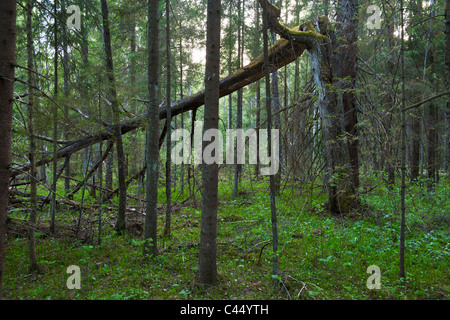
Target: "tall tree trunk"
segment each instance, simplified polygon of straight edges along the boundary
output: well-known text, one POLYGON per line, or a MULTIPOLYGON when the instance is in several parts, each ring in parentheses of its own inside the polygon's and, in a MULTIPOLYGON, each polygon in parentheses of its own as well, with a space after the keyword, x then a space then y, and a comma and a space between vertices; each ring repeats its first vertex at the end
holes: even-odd
MULTIPOLYGON (((180 49, 180 98, 182 101, 183 97, 183 51, 182 40, 181 36, 179 41, 180 49)), ((185 173, 184 166, 184 162, 181 163, 181 169, 180 167, 181 173, 180 172, 181 185, 180 187, 181 189, 182 194, 184 190, 184 171, 185 173)), ((182 112, 181 115, 181 128, 183 131, 184 127, 184 112, 182 112)), ((180 28, 181 26, 181 20, 180 22, 180 28)))
MULTIPOLYGON (((228 17, 229 21, 228 30, 229 41, 228 52, 228 74, 231 74, 232 70, 232 63, 233 43, 232 39, 233 31, 233 23, 232 18, 233 6, 230 1, 229 8, 228 17)), ((228 96, 228 128, 230 131, 233 127, 233 114, 232 110, 233 96, 231 92, 228 96)), ((235 181, 234 184, 233 195, 236 196, 236 194, 235 181)), ((231 165, 230 168, 230 181, 231 179, 232 167, 231 165)), ((234 168, 235 174, 236 177, 236 167, 234 168)), ((233 180, 236 181, 236 179, 233 180)))
POLYGON ((171 103, 171 74, 170 65, 171 61, 170 50, 171 49, 170 42, 170 4, 169 0, 166 0, 165 4, 166 8, 166 68, 167 78, 166 89, 166 111, 167 109, 166 118, 167 123, 166 144, 166 211, 166 221, 164 233, 165 235, 170 237, 171 208, 171 127, 172 129, 171 122, 172 122, 170 105, 171 103))
MULTIPOLYGON (((97 174, 98 172, 99 190, 99 197, 98 201, 99 206, 98 213, 98 243, 99 247, 101 245, 102 229, 102 224, 103 202, 103 194, 102 190, 103 184, 103 161, 105 160, 103 157, 103 141, 101 141, 100 140, 98 150, 99 148, 99 158, 98 169, 97 174)), ((100 122, 102 119, 102 113, 101 98, 99 93, 98 100, 98 115, 100 122)))
POLYGON ((339 99, 339 103, 342 103, 344 119, 344 127, 350 163, 350 171, 352 187, 354 194, 359 187, 359 171, 358 148, 357 123, 356 96, 356 91, 357 49, 358 23, 358 0, 341 0, 338 12, 337 22, 338 38, 342 39, 338 46, 338 53, 340 65, 338 77, 342 78, 340 88, 342 91, 342 95, 339 99))
POLYGON ((159 21, 158 8, 159 0, 148 0, 148 63, 148 72, 147 76, 149 95, 149 101, 147 107, 148 119, 147 136, 146 159, 147 163, 146 180, 146 211, 144 233, 144 237, 145 241, 143 250, 145 255, 157 255, 158 251, 157 244, 157 208, 158 190, 159 168, 158 164, 159 160, 159 101, 158 78, 159 54, 159 38, 158 40, 159 31, 158 25, 159 21))
MULTIPOLYGON (((130 56, 129 67, 130 89, 130 94, 131 98, 135 97, 136 93, 136 83, 137 79, 136 66, 137 61, 136 52, 137 45, 136 40, 136 15, 134 9, 132 9, 130 20, 130 56)), ((139 154, 138 150, 133 150, 131 156, 131 163, 130 170, 131 174, 135 174, 138 170, 139 158, 139 154)), ((133 145, 138 144, 138 131, 134 129, 132 140, 133 145)), ((133 114, 137 114, 137 104, 133 103, 132 106, 132 110, 133 114)))
POLYGON ((0 299, 2 295, 3 274, 5 255, 5 247, 7 228, 6 224, 8 205, 9 182, 11 159, 12 118, 13 110, 14 75, 16 36, 16 0, 4 0, 0 2, 0 30, 3 30, 0 34, 0 151, 0 183, 0 299))
MULTIPOLYGON (((446 47, 445 54, 445 81, 446 91, 450 91, 450 0, 446 0, 445 19, 445 49, 446 47)), ((450 181, 450 94, 447 94, 446 105, 447 130, 446 134, 447 140, 447 149, 446 158, 447 172, 450 181)))
MULTIPOLYGON (((259 79, 256 83, 256 135, 257 141, 256 150, 259 150, 259 143, 260 139, 259 135, 259 131, 261 124, 261 82, 259 79)), ((259 152, 257 152, 257 161, 255 167, 255 175, 258 176, 260 171, 259 162, 259 152)))
MULTIPOLYGON (((239 70, 242 66, 243 55, 242 54, 243 50, 243 46, 242 17, 243 13, 241 11, 241 0, 238 0, 237 4, 238 18, 238 51, 237 66, 239 70)), ((240 88, 237 92, 237 98, 236 121, 236 129, 242 129, 243 115, 243 88, 240 88)), ((237 149, 235 152, 235 161, 234 184, 234 197, 238 197, 238 190, 242 172, 242 164, 238 164, 237 157, 237 149)))
MULTIPOLYGON (((53 107, 53 154, 54 156, 52 172, 52 186, 51 190, 52 194, 51 199, 51 209, 50 214, 51 218, 50 225, 50 232, 53 234, 55 230, 56 200, 57 174, 57 159, 56 155, 58 147, 57 144, 58 132, 57 128, 58 108, 56 104, 53 107)), ((54 26, 54 48, 55 52, 54 57, 54 96, 57 100, 59 86, 58 85, 58 24, 57 19, 55 19, 54 26)), ((55 0, 54 5, 54 12, 55 16, 58 16, 57 7, 59 1, 55 0)))
POLYGON ((336 36, 327 21, 314 20, 315 27, 318 31, 326 34, 330 40, 320 43, 316 43, 310 51, 311 64, 317 91, 318 91, 318 101, 324 148, 324 156, 326 163, 325 184, 328 194, 328 209, 334 213, 341 213, 348 212, 353 206, 354 189, 351 181, 348 150, 342 138, 343 132, 341 124, 342 112, 339 108, 338 98, 338 93, 332 88, 337 86, 333 77, 340 72, 337 71, 338 60, 334 53, 333 54, 336 44, 336 36))
MULTIPOLYGON (((267 2, 263 1, 262 5, 263 11, 263 50, 264 62, 265 82, 266 104, 268 137, 271 137, 272 125, 272 110, 271 95, 269 59, 268 45, 269 41, 268 36, 268 13, 267 2)), ((278 248, 278 234, 277 227, 276 204, 275 200, 276 196, 276 183, 273 173, 270 177, 270 193, 271 213, 272 235, 273 264, 272 272, 274 293, 277 289, 279 283, 277 279, 279 271, 278 248)), ((270 153, 273 151, 271 138, 268 138, 268 149, 270 153)))
POLYGON ((32 18, 33 0, 27 0, 27 13, 26 24, 27 36, 28 84, 28 118, 29 150, 29 159, 31 168, 30 173, 30 210, 28 234, 28 241, 30 265, 29 268, 30 272, 39 272, 39 267, 37 263, 35 236, 35 227, 37 215, 37 187, 36 183, 37 175, 35 155, 36 149, 34 133, 34 89, 33 56, 32 18))
MULTIPOLYGON (((278 71, 275 71, 271 74, 272 78, 271 84, 272 86, 271 98, 273 114, 274 114, 274 124, 273 128, 278 130, 282 129, 281 128, 280 105, 278 73, 278 71)), ((281 168, 274 176, 275 181, 275 185, 276 195, 279 196, 280 190, 281 168)), ((273 45, 275 41, 276 35, 272 30, 271 35, 271 45, 273 45)), ((281 147, 279 147, 279 158, 281 162, 281 147)))
MULTIPOLYGON (((256 129, 257 143, 256 150, 259 150, 259 131, 261 123, 261 82, 259 79, 256 83, 256 89, 255 87, 256 93, 256 129)), ((257 48, 259 48, 254 51, 259 52, 260 42, 259 30, 260 26, 260 9, 259 5, 255 0, 255 6, 256 6, 255 10, 256 18, 255 33, 256 31, 255 43, 252 45, 257 48)), ((257 162, 255 166, 255 175, 258 176, 259 174, 259 151, 257 154, 257 162)), ((256 52, 253 56, 257 56, 256 52)))
MULTIPOLYGON (((64 76, 63 81, 64 81, 63 85, 64 95, 67 99, 69 95, 69 71, 68 64, 69 60, 68 53, 68 38, 67 27, 63 22, 62 26, 63 32, 63 70, 64 76)), ((70 156, 65 157, 64 169, 64 174, 66 177, 64 183, 64 187, 66 192, 70 191, 70 156)), ((69 141, 69 125, 67 122, 64 126, 64 139, 69 141)), ((61 0, 61 11, 63 14, 66 13, 66 0, 61 0)), ((67 116, 69 113, 68 103, 64 103, 64 111, 67 116)), ((85 41, 83 41, 83 47, 86 47, 85 41)), ((88 50, 84 49, 86 56, 88 55, 86 51, 88 50)), ((87 56, 86 59, 87 62, 87 56)))
POLYGON ((399 279, 405 278, 405 263, 404 265, 405 257, 405 209, 405 192, 406 188, 405 184, 406 168, 406 128, 405 101, 406 97, 405 90, 405 78, 404 55, 404 9, 403 0, 401 0, 400 6, 401 16, 401 47, 400 51, 401 65, 401 104, 402 108, 401 119, 401 188, 400 192, 401 204, 400 229, 399 261, 399 279))
MULTIPOLYGON (((107 0, 101 0, 104 45, 108 83, 108 94, 111 104, 115 126, 120 126, 120 116, 119 103, 117 97, 115 86, 115 80, 113 62, 111 43, 111 37, 109 25, 109 17, 107 0)), ((125 231, 125 220, 126 198, 126 191, 127 187, 126 180, 126 171, 125 154, 124 156, 122 137, 120 127, 117 127, 114 131, 114 138, 116 141, 116 145, 118 169, 119 197, 118 214, 115 228, 119 234, 125 231)))
MULTIPOLYGON (((217 278, 216 252, 217 248, 217 217, 218 195, 218 163, 216 162, 210 164, 202 163, 202 182, 203 182, 201 223, 199 253, 199 276, 200 282, 204 285, 215 285, 217 278)), ((205 101, 204 124, 204 131, 210 129, 214 129, 218 130, 219 114, 219 94, 220 52, 221 0, 209 0, 207 7, 207 29, 206 52, 205 81, 205 101)), ((205 150, 206 143, 203 143, 203 150, 205 150)), ((218 145, 218 141, 214 141, 215 144, 218 145)), ((217 147, 214 151, 218 152, 217 147)))

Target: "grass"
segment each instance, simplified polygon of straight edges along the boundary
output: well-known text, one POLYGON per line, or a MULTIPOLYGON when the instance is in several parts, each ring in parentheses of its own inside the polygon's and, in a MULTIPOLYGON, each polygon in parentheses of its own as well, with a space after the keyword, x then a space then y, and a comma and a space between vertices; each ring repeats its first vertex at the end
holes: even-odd
MULTIPOLYGON (((267 181, 245 179, 240 188, 242 194, 233 199, 232 183, 223 178, 219 184, 218 243, 218 284, 208 290, 201 290, 196 281, 201 199, 199 193, 172 212, 172 238, 163 238, 165 191, 160 188, 161 213, 159 217, 159 247, 165 251, 155 259, 145 260, 142 255, 142 233, 143 215, 139 213, 127 214, 128 232, 119 237, 113 230, 114 212, 105 213, 101 245, 97 244, 96 213, 84 213, 83 228, 77 236, 73 232, 78 214, 60 205, 57 218, 58 228, 55 237, 47 236, 48 217, 46 205, 39 214, 40 226, 37 235, 37 254, 41 272, 33 275, 28 272, 27 238, 23 232, 7 239, 3 298, 11 299, 280 299, 450 299, 450 278, 449 269, 450 247, 449 217, 450 201, 448 184, 440 183, 432 193, 423 190, 419 184, 410 185, 407 190, 406 283, 401 283, 398 278, 399 193, 397 189, 390 190, 377 178, 372 176, 363 178, 363 184, 377 187, 361 195, 364 207, 348 216, 335 216, 327 213, 321 208, 326 199, 317 189, 315 194, 301 194, 298 188, 285 188, 277 200, 278 229, 279 233, 280 290, 275 294, 272 289, 272 258, 270 208, 267 181), (66 282, 70 275, 66 271, 69 265, 79 265, 81 272, 81 290, 67 289, 66 282), (369 265, 377 265, 381 271, 381 289, 367 289, 367 279, 372 275, 366 272, 369 265)), ((23 213, 17 210, 11 214, 15 227, 22 226, 23 213)), ((190 195, 186 188, 185 193, 173 192, 173 203, 179 203, 190 195)), ((85 199, 91 200, 86 192, 85 199)))

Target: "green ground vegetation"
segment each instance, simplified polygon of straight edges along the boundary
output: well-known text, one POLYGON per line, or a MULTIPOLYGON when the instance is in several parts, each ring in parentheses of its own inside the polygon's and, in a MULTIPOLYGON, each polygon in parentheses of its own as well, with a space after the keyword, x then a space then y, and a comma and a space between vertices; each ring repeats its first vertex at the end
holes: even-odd
MULTIPOLYGON (((280 288, 275 294, 272 289, 271 268, 272 254, 269 185, 267 180, 248 178, 242 180, 241 194, 234 199, 232 183, 224 173, 219 183, 218 244, 218 285, 205 291, 197 285, 198 252, 201 194, 190 195, 187 185, 183 194, 178 187, 174 189, 171 238, 163 237, 165 213, 165 189, 160 189, 159 243, 161 254, 152 260, 142 257, 142 232, 144 217, 138 204, 136 211, 127 213, 127 232, 120 236, 114 232, 115 212, 106 210, 103 215, 103 229, 100 246, 98 242, 98 216, 95 208, 82 213, 81 229, 76 233, 79 211, 63 204, 58 207, 56 235, 50 236, 48 230, 49 219, 47 204, 40 209, 37 231, 37 254, 41 272, 33 275, 28 272, 28 254, 25 228, 26 211, 13 208, 10 215, 4 277, 4 294, 7 299, 261 299, 450 299, 450 230, 450 207, 449 186, 444 179, 430 192, 420 181, 408 185, 406 200, 406 281, 401 282, 398 277, 398 269, 400 200, 398 187, 388 188, 378 176, 364 176, 361 194, 362 208, 345 216, 337 216, 327 213, 323 208, 326 197, 320 186, 315 189, 307 186, 285 184, 277 201, 279 240, 280 288), (79 265, 81 272, 81 289, 67 289, 66 282, 70 275, 66 271, 69 265, 79 265), (367 271, 369 265, 378 265, 381 271, 381 289, 368 289, 367 280, 370 275, 367 271)), ((130 186, 129 193, 138 192, 138 186, 130 186)), ((94 202, 86 192, 85 203, 94 202)))

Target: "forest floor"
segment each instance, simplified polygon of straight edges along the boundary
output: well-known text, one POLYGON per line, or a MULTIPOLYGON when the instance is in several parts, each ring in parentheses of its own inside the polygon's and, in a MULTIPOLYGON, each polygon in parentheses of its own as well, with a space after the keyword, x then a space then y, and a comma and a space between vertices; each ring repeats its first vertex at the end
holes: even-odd
MULTIPOLYGON (((320 187, 313 189, 307 185, 283 186, 277 202, 279 240, 280 288, 275 294, 272 287, 272 257, 270 203, 267 181, 247 178, 240 186, 241 194, 235 199, 232 195, 232 182, 222 177, 219 187, 218 242, 217 256, 218 284, 205 292, 197 284, 199 230, 201 211, 199 194, 180 204, 190 195, 186 185, 185 193, 173 192, 173 205, 171 238, 163 237, 165 218, 165 191, 160 189, 159 248, 163 253, 153 259, 144 259, 142 253, 142 235, 144 216, 138 205, 136 211, 127 213, 127 232, 119 237, 114 230, 115 211, 106 211, 103 215, 103 228, 100 245, 98 245, 98 219, 96 210, 83 212, 80 231, 76 234, 79 211, 62 204, 58 206, 56 235, 49 236, 48 204, 40 209, 37 233, 37 253, 40 270, 39 274, 29 274, 25 214, 23 206, 11 208, 3 285, 4 299, 294 299, 450 299, 450 208, 449 185, 442 181, 431 193, 418 183, 408 185, 406 199, 406 282, 399 281, 398 274, 399 231, 400 202, 398 188, 388 189, 380 178, 367 176, 362 179, 362 208, 345 216, 331 215, 322 209, 325 198, 320 187), (81 289, 68 289, 66 283, 69 275, 66 268, 75 264, 81 269, 81 289), (371 273, 367 273, 367 268, 372 265, 379 266, 381 274, 380 289, 369 289, 367 285, 371 273)), ((92 197, 85 197, 85 204, 96 202, 92 197)), ((128 193, 133 194, 135 186, 131 186, 128 193)))

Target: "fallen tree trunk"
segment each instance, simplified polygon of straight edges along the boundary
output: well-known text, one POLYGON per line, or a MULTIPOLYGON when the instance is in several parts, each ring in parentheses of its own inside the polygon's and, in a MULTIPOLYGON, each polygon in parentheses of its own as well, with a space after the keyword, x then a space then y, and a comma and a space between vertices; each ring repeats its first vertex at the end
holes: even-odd
MULTIPOLYGON (((263 55, 261 55, 244 67, 220 81, 219 93, 221 97, 225 96, 258 80, 264 76, 263 59, 263 55)), ((280 39, 269 49, 270 69, 270 73, 290 63, 303 54, 307 46, 303 43, 284 39, 280 39)), ((116 127, 117 126, 111 125, 104 128, 95 134, 84 137, 59 149, 56 153, 56 158, 63 158, 98 142, 112 138, 116 127)), ((171 104, 171 115, 174 116, 190 110, 195 110, 204 104, 204 90, 180 100, 176 101, 171 104)), ((120 123, 121 133, 124 134, 143 126, 146 122, 146 113, 120 123)), ((11 169, 11 178, 12 178, 30 169, 30 163, 25 165, 11 169)), ((36 161, 36 166, 41 166, 50 162, 54 159, 52 153, 36 161)), ((163 106, 159 108, 160 119, 166 118, 166 107, 163 106)))

